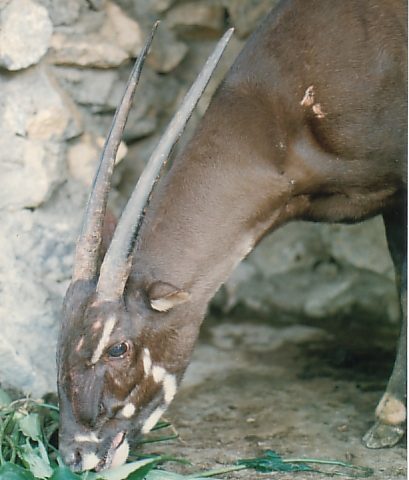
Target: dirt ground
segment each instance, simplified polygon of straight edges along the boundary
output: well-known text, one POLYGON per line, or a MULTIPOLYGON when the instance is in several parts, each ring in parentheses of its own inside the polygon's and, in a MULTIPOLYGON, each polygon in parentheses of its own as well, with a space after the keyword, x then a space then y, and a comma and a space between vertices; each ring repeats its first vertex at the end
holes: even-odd
MULTIPOLYGON (((371 424, 374 409, 382 393, 394 359, 393 341, 381 345, 371 339, 371 332, 350 332, 348 341, 348 331, 337 332, 337 325, 328 324, 331 333, 321 328, 302 325, 279 326, 242 320, 225 319, 221 321, 210 321, 204 329, 183 385, 166 416, 173 424, 181 438, 161 444, 146 445, 144 450, 182 456, 194 464, 188 471, 214 468, 233 463, 238 459, 256 456, 268 449, 276 450, 284 457, 309 457, 335 459, 374 468, 373 480, 406 479, 406 441, 391 449, 369 450, 362 445, 361 438, 371 424)), ((225 474, 222 478, 239 479, 323 479, 331 476, 313 473, 282 473, 258 474, 251 470, 225 474)), ((352 478, 346 473, 334 478, 352 478)))

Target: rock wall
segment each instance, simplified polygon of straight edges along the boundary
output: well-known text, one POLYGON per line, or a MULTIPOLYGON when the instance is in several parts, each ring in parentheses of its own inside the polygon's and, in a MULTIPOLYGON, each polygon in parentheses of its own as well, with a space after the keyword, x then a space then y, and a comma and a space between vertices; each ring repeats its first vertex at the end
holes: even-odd
MULTIPOLYGON (((112 193, 112 209, 120 210, 166 122, 215 43, 227 26, 235 25, 236 34, 220 67, 191 122, 191 130, 205 110, 213 91, 259 19, 275 4, 277 0, 206 0, 188 1, 164 0, 0 0, 0 220, 3 228, 0 243, 0 383, 37 396, 55 389, 55 342, 62 299, 71 274, 74 243, 79 230, 83 208, 99 152, 134 59, 138 54, 145 35, 156 18, 163 20, 151 51, 126 129, 114 180, 115 189, 112 193)), ((266 239, 236 271, 219 293, 213 305, 216 312, 256 315, 286 320, 296 319, 325 320, 329 317, 359 315, 396 324, 398 314, 392 268, 386 249, 382 223, 376 218, 366 224, 350 227, 291 224, 266 239)))

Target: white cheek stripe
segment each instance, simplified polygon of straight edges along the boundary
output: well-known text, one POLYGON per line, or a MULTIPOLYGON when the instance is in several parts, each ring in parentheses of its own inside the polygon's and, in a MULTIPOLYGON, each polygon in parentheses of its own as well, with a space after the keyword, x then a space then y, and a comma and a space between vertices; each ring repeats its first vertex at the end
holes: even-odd
POLYGON ((166 370, 163 367, 159 366, 154 366, 152 369, 152 375, 155 382, 158 383, 162 382, 166 374, 166 370))
POLYGON ((126 439, 125 439, 122 444, 118 447, 114 454, 110 468, 115 467, 121 466, 122 465, 126 462, 129 452, 129 445, 126 439))
POLYGON ((156 424, 166 409, 162 407, 158 407, 158 408, 154 410, 150 416, 148 417, 143 426, 141 431, 144 434, 148 433, 156 424))
POLYGON ((103 352, 105 348, 109 342, 110 336, 114 327, 116 322, 116 318, 112 316, 108 318, 104 325, 102 334, 99 342, 97 347, 92 356, 91 360, 92 364, 97 363, 101 357, 103 352))
POLYGON ((121 415, 126 418, 128 418, 132 417, 135 412, 136 408, 135 407, 132 403, 128 403, 123 407, 121 411, 121 415))
POLYGON ((149 375, 151 371, 152 367, 152 362, 150 352, 148 348, 144 348, 143 360, 143 364, 144 370, 145 375, 149 375))
POLYGON ((85 470, 91 470, 95 468, 98 464, 101 461, 95 453, 88 453, 83 456, 82 469, 85 470))
POLYGON ((81 434, 75 435, 74 440, 77 442, 87 442, 100 443, 101 440, 100 440, 94 432, 91 433, 87 435, 81 434))
POLYGON ((173 399, 176 393, 177 388, 176 379, 175 375, 174 375, 167 373, 163 381, 164 397, 166 404, 169 404, 173 399))

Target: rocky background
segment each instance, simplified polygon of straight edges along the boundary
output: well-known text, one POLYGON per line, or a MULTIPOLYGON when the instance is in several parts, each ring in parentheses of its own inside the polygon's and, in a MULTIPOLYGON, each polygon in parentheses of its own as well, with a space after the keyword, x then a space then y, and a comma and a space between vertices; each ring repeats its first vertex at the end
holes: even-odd
MULTIPOLYGON (((84 204, 102 143, 132 64, 151 25, 157 17, 163 20, 151 51, 127 126, 114 181, 112 208, 119 211, 168 119, 222 32, 230 25, 236 26, 235 36, 211 85, 192 119, 191 130, 206 108, 211 94, 260 18, 275 4, 277 0, 0 0, 0 218, 2 229, 0 240, 0 383, 37 396, 55 389, 55 343, 62 300, 71 274, 74 243, 79 230, 84 204)), ((241 264, 215 298, 211 308, 212 315, 243 315, 283 322, 301 321, 318 324, 336 320, 345 322, 346 336, 350 336, 350 326, 363 323, 395 328, 398 320, 398 308, 391 261, 387 252, 382 222, 379 218, 360 225, 348 226, 293 223, 272 234, 241 264)))

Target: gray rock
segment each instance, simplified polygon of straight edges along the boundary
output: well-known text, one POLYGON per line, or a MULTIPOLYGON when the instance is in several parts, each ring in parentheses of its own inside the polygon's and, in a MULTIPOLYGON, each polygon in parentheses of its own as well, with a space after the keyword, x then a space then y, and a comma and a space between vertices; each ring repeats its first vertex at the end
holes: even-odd
POLYGON ((81 0, 37 0, 38 3, 44 6, 47 10, 54 26, 71 25, 75 23, 78 19, 80 14, 81 0))
POLYGON ((2 321, 2 330, 0 338, 0 377, 2 385, 19 389, 26 393, 38 397, 50 391, 55 391, 55 346, 63 292, 67 287, 70 275, 74 240, 78 232, 82 207, 78 206, 86 200, 80 191, 73 189, 69 191, 65 186, 46 208, 35 210, 0 211, 0 218, 3 234, 0 238, 0 317, 2 321), (76 205, 72 204, 72 198, 76 205))
POLYGON ((19 70, 35 64, 44 56, 48 49, 52 32, 52 24, 46 9, 40 5, 31 0, 12 0, 0 10, 0 66, 12 71, 19 70))
POLYGON ((107 68, 116 67, 124 63, 129 57, 128 53, 119 46, 114 44, 98 34, 92 34, 80 36, 74 36, 57 33, 53 35, 51 43, 51 50, 50 61, 56 65, 70 65, 80 67, 107 68))
POLYGON ((37 67, 26 71, 15 77, 5 76, 0 78, 0 88, 3 93, 0 105, 0 119, 2 126, 0 133, 0 163, 2 171, 0 178, 0 208, 36 207, 48 199, 56 188, 65 179, 65 166, 64 161, 65 141, 79 134, 80 128, 70 110, 54 86, 49 74, 42 68, 37 67))
POLYGON ((269 235, 235 271, 214 300, 214 306, 224 311, 244 315, 249 314, 282 321, 306 319, 313 323, 321 322, 333 317, 379 321, 394 324, 399 320, 399 307, 393 269, 386 243, 381 219, 377 218, 354 226, 338 225, 323 225, 295 222, 286 226, 269 235))
POLYGON ((224 28, 224 9, 222 5, 208 3, 188 2, 176 6, 170 10, 166 17, 167 25, 181 36, 194 37, 208 37, 212 38, 219 36, 224 28))
POLYGON ((158 29, 155 36, 155 40, 152 45, 150 54, 147 59, 147 63, 156 71, 162 73, 166 73, 171 71, 179 65, 185 56, 188 50, 187 45, 180 41, 178 41, 174 33, 169 30, 163 22, 158 29))
POLYGON ((221 0, 226 7, 230 15, 232 25, 236 28, 237 35, 241 38, 245 38, 255 29, 262 17, 268 13, 278 2, 278 0, 251 0, 244 2, 241 0, 221 0))

